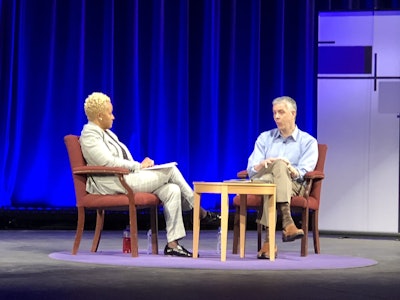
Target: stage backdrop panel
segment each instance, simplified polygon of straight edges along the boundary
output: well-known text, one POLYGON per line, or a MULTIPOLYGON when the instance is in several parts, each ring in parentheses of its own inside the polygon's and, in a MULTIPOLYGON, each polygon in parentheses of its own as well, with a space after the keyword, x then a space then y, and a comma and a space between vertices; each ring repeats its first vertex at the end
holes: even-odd
POLYGON ((320 221, 320 230, 385 233, 395 233, 399 231, 399 125, 400 81, 400 12, 363 12, 319 13, 318 100, 318 141, 329 145, 326 167, 326 179, 323 185, 320 221))

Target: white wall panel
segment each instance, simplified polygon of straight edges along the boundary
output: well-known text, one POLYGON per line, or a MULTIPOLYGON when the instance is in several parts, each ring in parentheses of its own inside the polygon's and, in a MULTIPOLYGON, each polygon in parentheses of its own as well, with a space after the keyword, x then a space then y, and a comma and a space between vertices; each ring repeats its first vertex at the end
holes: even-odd
POLYGON ((320 15, 319 30, 319 42, 331 41, 331 44, 320 44, 320 47, 357 46, 372 46, 372 69, 370 73, 318 74, 318 142, 329 144, 326 165, 326 179, 323 184, 320 221, 320 230, 392 233, 398 232, 399 216, 399 120, 396 116, 400 112, 396 106, 400 103, 400 96, 395 93, 400 82, 400 15, 386 12, 374 13, 324 13, 320 15), (384 93, 387 81, 393 83, 384 93), (379 107, 385 107, 386 112, 379 111, 379 107), (379 102, 388 100, 387 95, 391 98, 389 102, 379 102), (386 95, 384 100, 379 95, 386 95))

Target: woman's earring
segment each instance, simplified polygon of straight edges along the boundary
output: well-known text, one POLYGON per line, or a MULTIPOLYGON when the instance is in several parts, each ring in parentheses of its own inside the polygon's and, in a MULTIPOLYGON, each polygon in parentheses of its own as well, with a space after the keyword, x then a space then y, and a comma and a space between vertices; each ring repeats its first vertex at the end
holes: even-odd
POLYGON ((102 118, 99 118, 100 121, 102 121, 102 118))

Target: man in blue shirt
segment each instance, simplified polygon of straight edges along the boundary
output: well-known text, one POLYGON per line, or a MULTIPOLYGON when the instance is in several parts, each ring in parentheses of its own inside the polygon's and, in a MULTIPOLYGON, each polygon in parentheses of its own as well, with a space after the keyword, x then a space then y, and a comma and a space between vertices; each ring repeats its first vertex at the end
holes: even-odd
MULTIPOLYGON (((276 193, 277 207, 282 215, 282 226, 283 230, 282 237, 283 242, 289 242, 303 237, 304 233, 302 229, 297 228, 291 216, 290 206, 290 202, 292 195, 301 195, 304 191, 304 173, 314 170, 318 157, 318 144, 316 139, 309 134, 299 129, 295 123, 297 111, 297 106, 295 100, 286 96, 273 99, 273 117, 276 124, 277 128, 261 133, 258 137, 255 143, 254 149, 248 160, 247 170, 250 178, 255 181, 275 183, 277 187, 277 195, 276 193)), ((269 242, 267 233, 265 241, 257 256, 260 259, 269 259, 269 242)), ((267 205, 268 196, 265 196, 263 214, 259 222, 263 225, 267 227, 268 222, 267 205)))

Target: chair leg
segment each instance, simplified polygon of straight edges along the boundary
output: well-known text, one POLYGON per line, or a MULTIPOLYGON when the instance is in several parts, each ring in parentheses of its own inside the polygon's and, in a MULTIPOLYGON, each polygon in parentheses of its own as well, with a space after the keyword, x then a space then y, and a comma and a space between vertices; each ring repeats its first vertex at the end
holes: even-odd
POLYGON ((76 233, 72 251, 72 255, 76 255, 79 248, 81 239, 83 234, 84 229, 85 217, 85 208, 83 207, 79 207, 77 208, 78 212, 78 216, 76 233))
POLYGON ((240 251, 239 254, 241 258, 244 258, 245 254, 245 247, 246 235, 247 215, 247 195, 242 195, 241 193, 240 198, 240 202, 239 223, 239 247, 240 251))
POLYGON ((97 252, 97 251, 101 237, 102 229, 103 231, 105 213, 103 209, 97 209, 96 214, 96 224, 94 236, 92 244, 91 252, 97 252))
POLYGON ((137 219, 137 210, 135 205, 131 202, 129 206, 129 214, 130 224, 131 244, 131 253, 132 257, 138 257, 138 238, 137 219))
POLYGON ((235 211, 234 220, 234 225, 233 223, 234 228, 233 236, 233 241, 232 254, 238 254, 239 240, 239 233, 240 227, 239 229, 240 219, 240 207, 236 207, 235 211))
POLYGON ((152 236, 152 254, 158 254, 158 211, 158 207, 156 206, 155 206, 150 207, 150 217, 152 236))
POLYGON ((307 208, 303 208, 302 211, 302 228, 304 232, 304 235, 301 241, 301 256, 305 257, 306 256, 308 255, 308 231, 309 213, 309 209, 307 208))
POLYGON ((318 216, 319 210, 315 210, 312 214, 312 218, 311 216, 312 222, 313 240, 314 246, 314 250, 316 254, 320 254, 320 244, 319 231, 318 220, 318 216))
POLYGON ((257 246, 258 246, 257 250, 260 250, 262 245, 262 234, 263 224, 262 226, 259 222, 261 219, 263 212, 263 205, 262 205, 258 208, 257 213, 257 246))
POLYGON ((262 235, 263 227, 262 225, 258 223, 257 226, 257 249, 260 250, 262 245, 262 235))
MULTIPOLYGON (((240 207, 236 207, 234 219, 234 226, 233 243, 232 254, 238 254, 238 250, 240 245, 239 239, 240 241, 240 207)), ((258 221, 257 226, 257 242, 258 250, 261 249, 262 244, 262 240, 263 226, 258 221)), ((257 220, 260 220, 263 212, 263 207, 261 204, 261 206, 257 208, 257 220)))

